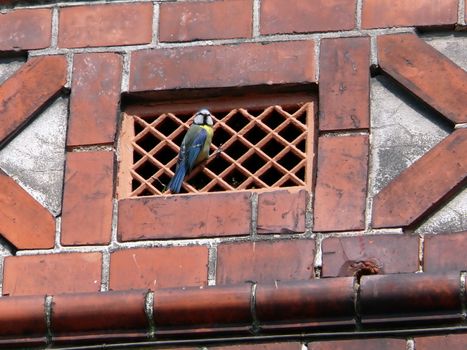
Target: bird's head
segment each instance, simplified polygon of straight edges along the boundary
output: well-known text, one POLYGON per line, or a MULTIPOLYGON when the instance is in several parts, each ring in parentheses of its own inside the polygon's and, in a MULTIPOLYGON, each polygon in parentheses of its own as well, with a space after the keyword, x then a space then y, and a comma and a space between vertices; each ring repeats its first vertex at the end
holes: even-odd
POLYGON ((213 119, 212 115, 209 110, 208 110, 204 108, 200 110, 195 114, 193 123, 197 125, 204 125, 213 126, 213 119))

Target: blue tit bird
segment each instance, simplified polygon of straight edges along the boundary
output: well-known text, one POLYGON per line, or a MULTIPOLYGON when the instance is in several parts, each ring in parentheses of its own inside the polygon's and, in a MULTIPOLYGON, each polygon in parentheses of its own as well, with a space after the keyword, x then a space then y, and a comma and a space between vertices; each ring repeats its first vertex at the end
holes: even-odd
POLYGON ((193 168, 208 158, 211 143, 213 135, 213 121, 212 114, 206 109, 200 109, 194 116, 193 124, 191 125, 184 138, 181 145, 176 169, 175 173, 168 185, 168 189, 173 193, 179 193, 184 179, 187 173, 190 173, 193 168))

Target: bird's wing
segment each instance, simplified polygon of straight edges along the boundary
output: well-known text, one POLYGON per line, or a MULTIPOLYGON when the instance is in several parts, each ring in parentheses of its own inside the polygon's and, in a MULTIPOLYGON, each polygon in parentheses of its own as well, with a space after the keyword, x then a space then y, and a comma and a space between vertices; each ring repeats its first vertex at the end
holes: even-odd
POLYGON ((182 149, 181 153, 184 153, 185 157, 184 157, 187 167, 190 171, 193 167, 197 158, 202 150, 207 137, 207 133, 205 129, 197 125, 193 125, 189 130, 186 135, 183 141, 182 145, 182 149))

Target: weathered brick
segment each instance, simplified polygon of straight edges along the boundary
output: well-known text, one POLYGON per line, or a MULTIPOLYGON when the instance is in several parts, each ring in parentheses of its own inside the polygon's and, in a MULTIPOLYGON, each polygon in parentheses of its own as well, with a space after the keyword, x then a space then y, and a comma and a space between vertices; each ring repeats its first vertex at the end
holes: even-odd
POLYGON ((261 34, 293 33, 320 32, 346 30, 352 30, 355 26, 355 16, 356 0, 317 0, 313 1, 305 0, 291 0, 287 1, 279 0, 262 0, 261 4, 260 21, 260 30, 261 34))
POLYGON ((100 253, 64 253, 62 254, 34 255, 30 256, 10 256, 5 258, 4 267, 3 295, 51 295, 61 293, 92 292, 99 292, 101 284, 101 267, 102 257, 100 253))
POLYGON ((351 276, 361 274, 382 274, 412 272, 418 271, 418 250, 419 248, 418 237, 414 236, 390 235, 366 236, 334 238, 325 239, 322 244, 323 256, 323 264, 322 271, 323 277, 351 276))
POLYGON ((328 231, 359 230, 364 229, 364 224, 367 182, 368 152, 368 136, 363 135, 320 137, 318 144, 318 168, 314 207, 314 231, 328 231))
POLYGON ((0 171, 0 229, 1 235, 18 249, 24 249, 53 248, 55 239, 55 220, 51 213, 34 199, 10 177, 0 171))
POLYGON ((0 336, 5 337, 19 336, 26 337, 31 337, 36 335, 45 337, 47 328, 45 316, 45 296, 22 296, 20 297, 4 297, 0 298, 0 336))
POLYGON ((247 43, 236 45, 187 47, 182 48, 143 50, 132 53, 131 58, 130 83, 130 91, 140 91, 163 90, 185 88, 231 87, 253 85, 315 82, 315 72, 314 41, 293 41, 291 42, 269 43, 247 43))
POLYGON ((113 152, 71 152, 67 153, 63 202, 61 243, 65 245, 106 244, 110 242, 113 205, 112 199, 113 187, 113 171, 114 167, 113 160, 113 152))
POLYGON ((353 38, 322 39, 320 51, 319 125, 320 130, 337 130, 369 128, 369 87, 370 41, 368 37, 353 38))
POLYGON ((161 41, 175 42, 212 39, 246 38, 252 36, 252 8, 253 10, 252 0, 217 0, 219 1, 191 3, 187 2, 177 3, 162 3, 160 8, 159 36, 161 41))
POLYGON ((205 195, 191 195, 161 196, 148 198, 126 199, 119 201, 118 235, 120 239, 125 241, 154 238, 186 238, 248 235, 250 230, 251 209, 249 192, 220 193, 205 195))
POLYGON ((121 56, 113 53, 92 53, 90 54, 75 54, 73 61, 73 80, 70 107, 70 117, 68 129, 67 145, 72 146, 110 143, 114 143, 117 121, 117 117, 120 97, 122 62, 121 56))
POLYGON ((302 345, 297 342, 289 342, 287 343, 273 343, 251 344, 233 345, 229 346, 213 347, 209 347, 210 350, 267 350, 302 350, 302 345))
POLYGON ((253 242, 222 244, 218 246, 217 279, 217 284, 230 284, 241 283, 247 281, 268 282, 272 282, 276 280, 297 280, 313 278, 314 273, 313 269, 314 251, 314 240, 288 240, 286 241, 269 241, 253 242))
POLYGON ((451 234, 427 235, 425 236, 424 249, 424 272, 443 273, 451 271, 467 271, 467 231, 451 234))
POLYGON ((467 334, 451 334, 447 335, 443 335, 420 337, 415 337, 415 345, 417 350, 437 350, 441 349, 458 350, 465 350, 467 343, 467 334))
POLYGON ((0 13, 0 51, 12 51, 48 48, 51 42, 52 13, 51 9, 21 9, 4 13, 0 13))
POLYGON ((388 74, 413 93, 454 123, 467 123, 467 72, 455 64, 439 52, 419 38, 414 34, 380 35, 377 40, 378 48, 378 62, 383 71, 388 74))
POLYGON ((467 129, 459 129, 447 137, 398 176, 392 182, 376 195, 373 201, 373 212, 372 227, 405 227, 414 224, 428 211, 442 200, 452 191, 462 183, 467 173, 467 135, 467 129))
POLYGON ((458 0, 418 0, 414 2, 410 0, 364 0, 362 12, 362 28, 376 28, 406 26, 429 26, 452 25, 457 22, 457 12, 458 0))
POLYGON ((307 191, 303 189, 299 190, 281 190, 270 192, 263 192, 258 194, 258 208, 257 231, 259 234, 270 233, 295 233, 299 232, 303 233, 305 229, 305 214, 308 197, 307 191))
POLYGON ((146 290, 140 290, 138 291, 120 291, 101 293, 86 293, 66 294, 54 296, 53 301, 52 323, 55 336, 68 333, 81 332, 86 332, 128 330, 140 330, 148 327, 147 318, 145 312, 145 300, 146 290))
POLYGON ((111 254, 110 277, 110 289, 117 290, 147 288, 152 289, 191 286, 202 286, 207 285, 207 274, 208 252, 207 247, 201 246, 192 246, 190 247, 148 248, 128 249, 117 251, 111 254))
POLYGON ((406 345, 406 340, 402 339, 392 339, 382 338, 380 339, 358 339, 346 340, 326 341, 322 341, 309 343, 309 347, 314 350, 376 350, 374 349, 383 350, 405 350, 407 346, 406 345))
POLYGON ((12 76, 0 86, 0 143, 8 137, 24 124, 48 101, 53 97, 62 89, 66 82, 66 68, 67 64, 64 56, 45 56, 41 57, 34 57, 30 59, 12 76))
POLYGON ((115 4, 93 5, 66 7, 60 9, 58 46, 61 47, 82 47, 115 46, 145 44, 152 42, 152 27, 153 5, 149 3, 134 3, 132 4, 115 4))

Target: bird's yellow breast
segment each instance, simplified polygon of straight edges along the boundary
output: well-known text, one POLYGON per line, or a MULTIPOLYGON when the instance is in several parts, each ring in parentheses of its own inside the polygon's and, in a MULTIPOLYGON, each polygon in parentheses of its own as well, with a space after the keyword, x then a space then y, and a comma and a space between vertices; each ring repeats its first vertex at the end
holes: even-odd
POLYGON ((207 159, 209 155, 209 151, 213 135, 213 127, 208 125, 203 125, 199 126, 206 130, 207 134, 206 140, 200 153, 197 159, 196 158, 196 163, 199 163, 207 159))

